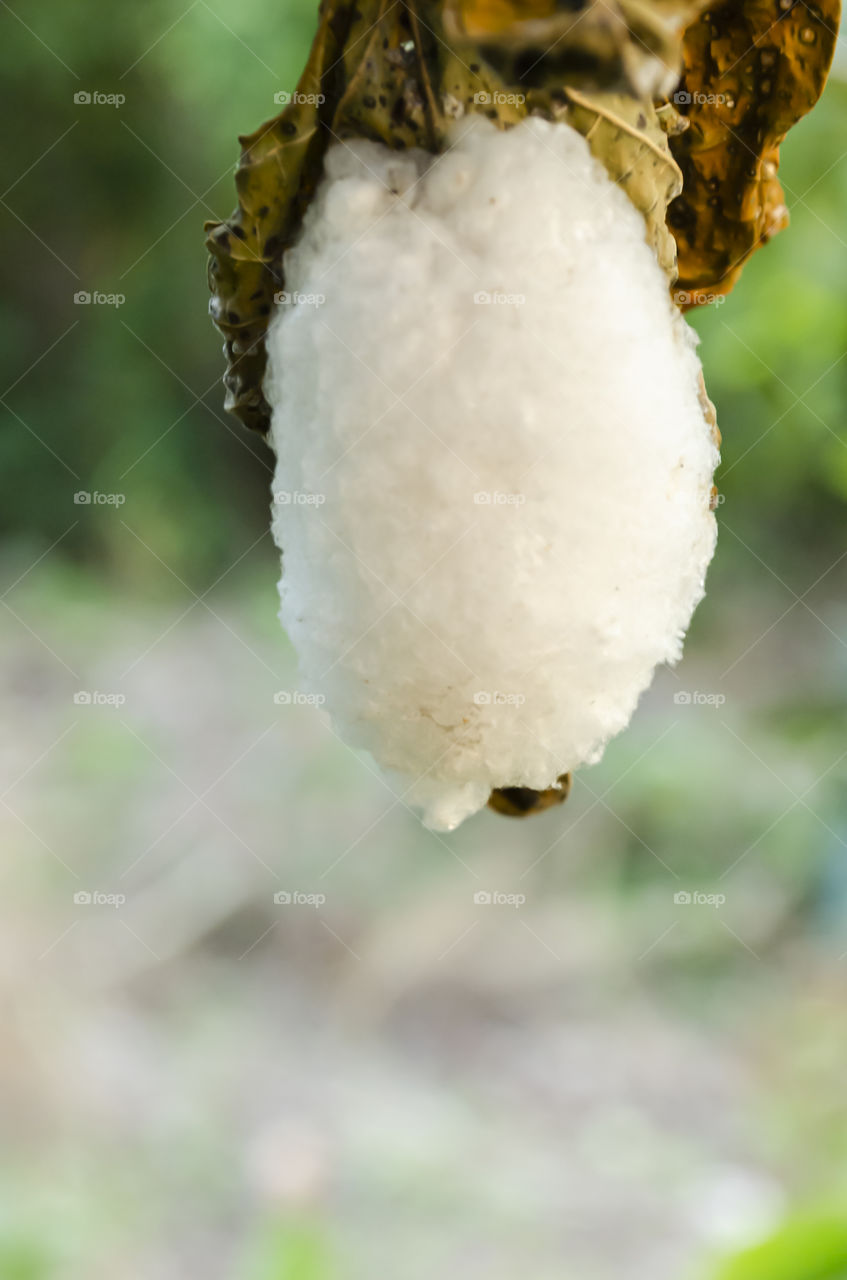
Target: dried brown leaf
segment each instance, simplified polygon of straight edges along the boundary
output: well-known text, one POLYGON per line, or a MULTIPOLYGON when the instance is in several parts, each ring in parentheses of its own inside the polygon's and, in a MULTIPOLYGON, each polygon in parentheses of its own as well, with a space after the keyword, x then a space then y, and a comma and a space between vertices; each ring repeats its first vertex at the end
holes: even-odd
POLYGON ((684 72, 674 100, 690 124, 686 132, 671 140, 671 149, 683 173, 683 193, 670 207, 668 221, 678 244, 679 288, 692 305, 732 289, 747 258, 788 222, 788 213, 777 174, 780 144, 788 130, 815 104, 822 90, 834 51, 840 12, 839 0, 742 0, 724 0, 707 11, 686 30, 683 47, 684 72))

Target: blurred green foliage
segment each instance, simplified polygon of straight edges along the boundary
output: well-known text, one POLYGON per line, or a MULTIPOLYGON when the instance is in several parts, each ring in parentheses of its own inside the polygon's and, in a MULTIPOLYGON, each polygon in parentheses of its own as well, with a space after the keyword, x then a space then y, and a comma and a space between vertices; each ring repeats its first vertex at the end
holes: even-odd
POLYGON ((165 0, 151 0, 108 21, 93 0, 72 5, 47 0, 17 25, 8 17, 0 57, 5 88, 21 126, 6 130, 3 223, 7 284, 0 298, 2 334, 0 385, 6 392, 0 463, 9 483, 2 523, 39 552, 78 520, 62 549, 141 588, 168 588, 161 566, 107 512, 73 506, 76 489, 126 493, 126 522, 147 530, 159 556, 198 586, 216 576, 267 526, 268 453, 261 441, 249 438, 223 413, 221 340, 208 318, 203 221, 227 217, 235 203, 233 173, 238 153, 237 136, 278 112, 273 94, 293 85, 313 31, 313 0, 192 5, 181 11, 165 0), (124 294, 122 307, 74 305, 77 290, 124 294), (75 104, 75 92, 98 91, 127 98, 119 107, 75 104))
POLYGON ((843 1280, 847 1273, 847 1220, 842 1216, 820 1214, 792 1218, 766 1242, 742 1252, 718 1267, 711 1280, 843 1280))
POLYGON ((7 1280, 44 1280, 53 1273, 52 1264, 42 1247, 35 1238, 15 1238, 14 1232, 10 1232, 9 1237, 0 1241, 0 1274, 7 1280))
POLYGON ((239 1265, 235 1280, 334 1280, 336 1273, 331 1264, 324 1224, 303 1219, 276 1218, 270 1222, 251 1245, 247 1265, 239 1265))
MULTIPOLYGON (((847 249, 843 212, 847 204, 847 168, 841 162, 847 87, 833 79, 818 107, 791 132, 783 147, 780 173, 792 219, 790 227, 752 257, 733 293, 720 305, 696 312, 691 318, 702 336, 701 357, 723 435, 723 463, 717 481, 726 501, 721 516, 743 540, 776 552, 784 565, 799 567, 826 554, 826 547, 841 547, 847 491, 847 433, 845 429, 847 326, 847 249)), ((749 559, 730 533, 720 546, 725 569, 737 561, 749 568, 749 559)))

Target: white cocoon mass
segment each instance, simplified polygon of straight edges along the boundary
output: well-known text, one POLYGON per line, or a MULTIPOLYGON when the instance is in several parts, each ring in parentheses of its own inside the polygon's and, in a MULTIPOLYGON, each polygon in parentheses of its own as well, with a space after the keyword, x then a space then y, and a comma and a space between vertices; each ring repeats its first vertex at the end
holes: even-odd
POLYGON ((368 749, 401 797, 437 829, 452 829, 501 786, 550 787, 561 773, 598 759, 606 743, 626 725, 657 664, 676 661, 716 542, 709 494, 718 454, 692 331, 672 303, 667 280, 646 240, 643 218, 570 126, 531 117, 506 132, 478 117, 459 123, 444 155, 392 150, 365 140, 334 143, 298 240, 285 257, 285 294, 269 331, 268 394, 276 456, 272 531, 283 553, 281 618, 298 655, 303 690, 322 695, 336 730, 351 746, 368 749))

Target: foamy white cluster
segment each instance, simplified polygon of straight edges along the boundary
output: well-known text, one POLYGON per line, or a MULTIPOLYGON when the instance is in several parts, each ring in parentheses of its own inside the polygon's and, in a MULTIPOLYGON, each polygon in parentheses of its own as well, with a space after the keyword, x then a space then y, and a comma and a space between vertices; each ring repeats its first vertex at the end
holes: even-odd
POLYGON ((572 128, 532 117, 506 133, 477 118, 462 123, 446 154, 396 153, 370 142, 336 143, 328 152, 325 176, 286 265, 286 297, 270 330, 268 386, 277 456, 272 529, 283 554, 281 618, 299 655, 304 690, 320 694, 345 741, 368 750, 435 829, 450 829, 484 805, 492 788, 509 784, 545 789, 564 771, 598 759, 609 739, 626 725, 657 663, 676 660, 716 542, 708 495, 718 454, 698 386, 701 371, 691 331, 670 302, 667 282, 647 244, 643 219, 572 128))

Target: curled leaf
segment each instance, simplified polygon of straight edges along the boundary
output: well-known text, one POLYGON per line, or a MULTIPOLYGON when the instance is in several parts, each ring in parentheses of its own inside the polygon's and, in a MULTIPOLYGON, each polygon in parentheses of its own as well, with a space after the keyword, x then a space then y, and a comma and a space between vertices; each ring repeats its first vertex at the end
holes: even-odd
POLYGON ((682 191, 682 175, 671 153, 664 128, 652 103, 622 95, 600 94, 589 96, 570 88, 566 90, 569 107, 566 118, 570 124, 586 137, 594 155, 603 162, 611 178, 621 186, 645 218, 648 240, 671 284, 676 279, 676 244, 666 225, 668 203, 682 191))
POLYGON ((500 788, 493 790, 486 804, 494 811, 505 816, 518 817, 530 816, 567 800, 571 787, 571 774, 565 773, 558 778, 556 786, 540 791, 524 787, 512 787, 500 788))
POLYGON ((325 6, 306 67, 291 101, 277 117, 239 140, 242 148, 236 179, 239 207, 225 223, 206 223, 209 258, 210 313, 223 334, 228 367, 224 380, 226 391, 225 407, 251 428, 266 432, 271 414, 262 390, 266 361, 264 337, 272 311, 275 293, 282 288, 281 256, 298 227, 307 202, 319 178, 328 137, 319 126, 326 74, 341 55, 346 25, 334 20, 346 16, 342 7, 325 6))
POLYGON ((643 99, 667 96, 680 76, 680 35, 704 0, 572 0, 568 4, 551 0, 445 0, 445 30, 449 39, 459 47, 476 47, 505 80, 517 86, 553 89, 568 85, 582 90, 627 93, 643 99))
POLYGON ((690 306, 730 290, 749 256, 788 223, 788 213, 777 174, 780 144, 787 132, 816 102, 824 85, 836 43, 840 0, 742 0, 725 0, 706 11, 686 31, 683 46, 684 72, 673 102, 687 119, 690 127, 669 144, 683 173, 683 193, 670 207, 668 220, 678 244, 679 288, 690 306))

